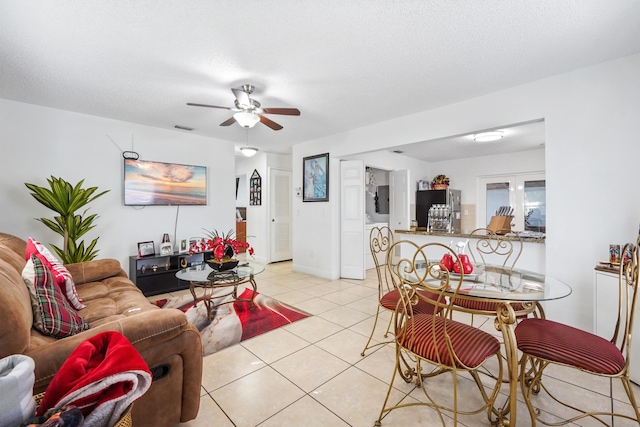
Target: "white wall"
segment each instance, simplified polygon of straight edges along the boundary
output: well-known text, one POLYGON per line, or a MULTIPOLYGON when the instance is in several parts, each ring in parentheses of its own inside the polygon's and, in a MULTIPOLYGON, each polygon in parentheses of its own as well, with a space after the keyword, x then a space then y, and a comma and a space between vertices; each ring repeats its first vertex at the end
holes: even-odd
MULTIPOLYGON (((593 306, 593 267, 597 261, 605 259, 609 243, 635 241, 640 213, 640 198, 638 194, 640 146, 637 142, 640 129, 640 54, 619 59, 414 115, 403 117, 297 145, 293 149, 294 181, 301 182, 301 157, 329 151, 332 159, 331 174, 338 170, 336 158, 398 145, 462 134, 541 118, 545 120, 546 146, 547 215, 546 263, 547 273, 572 285, 573 295, 549 306, 548 316, 586 329, 592 329, 593 306), (596 205, 608 207, 599 210, 596 205)), ((294 269, 301 271, 320 271, 331 278, 339 275, 339 193, 334 178, 331 182, 330 202, 324 203, 293 203, 299 213, 294 218, 294 269)))
POLYGON ((90 213, 97 213, 96 227, 87 234, 84 239, 87 244, 95 237, 100 237, 97 245, 99 258, 116 258, 128 272, 128 257, 137 253, 137 242, 154 240, 157 253, 163 233, 169 233, 174 244, 178 239, 204 235, 201 228, 227 230, 235 226, 235 172, 233 143, 191 135, 181 131, 167 130, 0 99, 0 141, 4 161, 1 169, 0 204, 3 208, 0 223, 0 230, 24 238, 31 236, 47 244, 53 243, 61 247, 61 238, 33 218, 53 217, 54 213, 41 205, 29 195, 25 182, 47 186, 46 178, 52 176, 61 177, 74 184, 84 178, 86 187, 94 186, 111 191, 90 204, 90 213), (141 159, 207 166, 207 206, 180 206, 175 239, 174 232, 178 208, 174 206, 124 207, 123 202, 123 160, 120 149, 137 151, 141 159))
POLYGON ((538 149, 529 151, 507 154, 486 156, 475 158, 453 160, 430 163, 430 169, 435 171, 434 175, 441 174, 447 175, 451 180, 450 187, 461 191, 461 204, 477 204, 477 191, 478 177, 530 172, 543 172, 545 168, 545 149, 538 149))

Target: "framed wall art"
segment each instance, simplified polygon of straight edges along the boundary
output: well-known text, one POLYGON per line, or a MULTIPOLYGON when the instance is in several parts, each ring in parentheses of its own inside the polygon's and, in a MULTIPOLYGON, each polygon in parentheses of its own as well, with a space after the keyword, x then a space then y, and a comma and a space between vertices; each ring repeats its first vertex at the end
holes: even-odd
POLYGON ((254 170, 251 176, 250 181, 249 204, 256 206, 261 205, 261 193, 262 187, 261 178, 257 170, 254 170))
POLYGON ((329 153, 325 153, 319 155, 311 156, 303 158, 303 202, 329 201, 329 153))

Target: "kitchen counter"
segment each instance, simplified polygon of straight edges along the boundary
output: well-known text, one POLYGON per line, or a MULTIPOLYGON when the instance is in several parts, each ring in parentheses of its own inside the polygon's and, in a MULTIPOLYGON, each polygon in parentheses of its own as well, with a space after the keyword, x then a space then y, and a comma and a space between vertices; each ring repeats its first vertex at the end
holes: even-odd
MULTIPOLYGON (((474 236, 464 233, 433 232, 421 231, 395 230, 395 241, 402 240, 409 240, 414 242, 419 245, 423 245, 431 242, 438 243, 455 248, 457 242, 469 240, 469 246, 475 245, 474 241, 478 240, 480 236, 474 236)), ((546 248, 544 238, 522 238, 522 252, 517 262, 517 267, 523 269, 545 274, 546 258, 546 248)), ((492 254, 486 258, 487 262, 499 264, 503 262, 501 258, 492 254)), ((501 238, 509 239, 511 238, 502 236, 501 238)))
MULTIPOLYGON (((399 234, 421 235, 428 236, 448 237, 453 238, 476 238, 479 236, 473 236, 469 234, 461 233, 437 232, 431 232, 424 230, 418 230, 414 231, 408 230, 394 230, 394 233, 399 234)), ((545 243, 545 237, 539 238, 522 237, 523 242, 538 243, 545 243)), ((511 239, 511 237, 505 236, 500 237, 506 239, 511 239)))

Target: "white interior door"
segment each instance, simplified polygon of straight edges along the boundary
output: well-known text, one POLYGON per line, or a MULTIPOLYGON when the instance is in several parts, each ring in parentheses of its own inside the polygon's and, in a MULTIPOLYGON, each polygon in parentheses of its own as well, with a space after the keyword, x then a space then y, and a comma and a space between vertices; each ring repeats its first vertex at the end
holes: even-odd
POLYGON ((342 278, 364 279, 365 275, 364 224, 365 211, 364 162, 360 160, 340 161, 341 193, 341 252, 340 274, 342 278))
POLYGON ((390 201, 389 212, 389 226, 391 230, 410 230, 410 211, 409 206, 410 184, 409 170, 389 171, 389 197, 390 201))
POLYGON ((269 202, 270 220, 270 251, 269 262, 276 262, 292 259, 292 239, 291 232, 292 228, 291 219, 292 205, 291 207, 292 191, 292 172, 284 170, 269 168, 269 192, 270 198, 269 202))

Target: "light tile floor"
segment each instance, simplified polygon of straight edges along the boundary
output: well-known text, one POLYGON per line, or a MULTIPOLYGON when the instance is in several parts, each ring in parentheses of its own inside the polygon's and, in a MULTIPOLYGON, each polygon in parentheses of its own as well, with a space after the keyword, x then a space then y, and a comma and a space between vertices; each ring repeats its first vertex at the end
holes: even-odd
MULTIPOLYGON (((377 281, 374 270, 369 271, 365 280, 328 280, 291 271, 291 262, 270 264, 257 278, 258 291, 308 312, 314 316, 259 336, 205 357, 200 410, 197 419, 180 425, 184 427, 207 426, 267 427, 286 426, 318 426, 327 427, 354 426, 371 427, 379 415, 394 367, 394 351, 392 345, 382 345, 368 351, 365 357, 360 356, 372 327, 377 303, 377 281)), ((549 369, 544 373, 554 385, 559 386, 562 395, 574 397, 576 401, 606 407, 610 404, 608 399, 609 381, 593 378, 572 370, 549 369)), ((433 410, 422 405, 394 410, 382 419, 382 426, 439 426, 443 424, 433 410)), ((391 397, 393 401, 413 402, 424 401, 424 394, 412 384, 396 380, 391 397)), ((460 402, 471 403, 477 400, 475 386, 469 378, 462 378, 459 385, 460 402)), ((451 387, 451 376, 445 375, 429 381, 432 389, 445 398, 451 387)), ((476 415, 459 417, 459 424, 466 426, 490 425, 484 412, 476 415)), ((526 407, 521 400, 518 406, 517 425, 527 427, 531 423, 526 407)), ((475 316, 474 324, 498 336, 491 319, 475 316)), ((620 386, 614 383, 615 404, 630 410, 620 386)), ((374 338, 381 342, 390 313, 384 313, 374 338)), ((602 425, 589 420, 580 420, 578 426, 602 425)), ((637 425, 630 422, 616 420, 615 426, 637 425)), ((545 411, 556 411, 544 401, 540 406, 545 411)), ((445 425, 454 425, 452 418, 445 417, 445 425)), ((635 395, 640 398, 640 387, 634 386, 635 395)))

